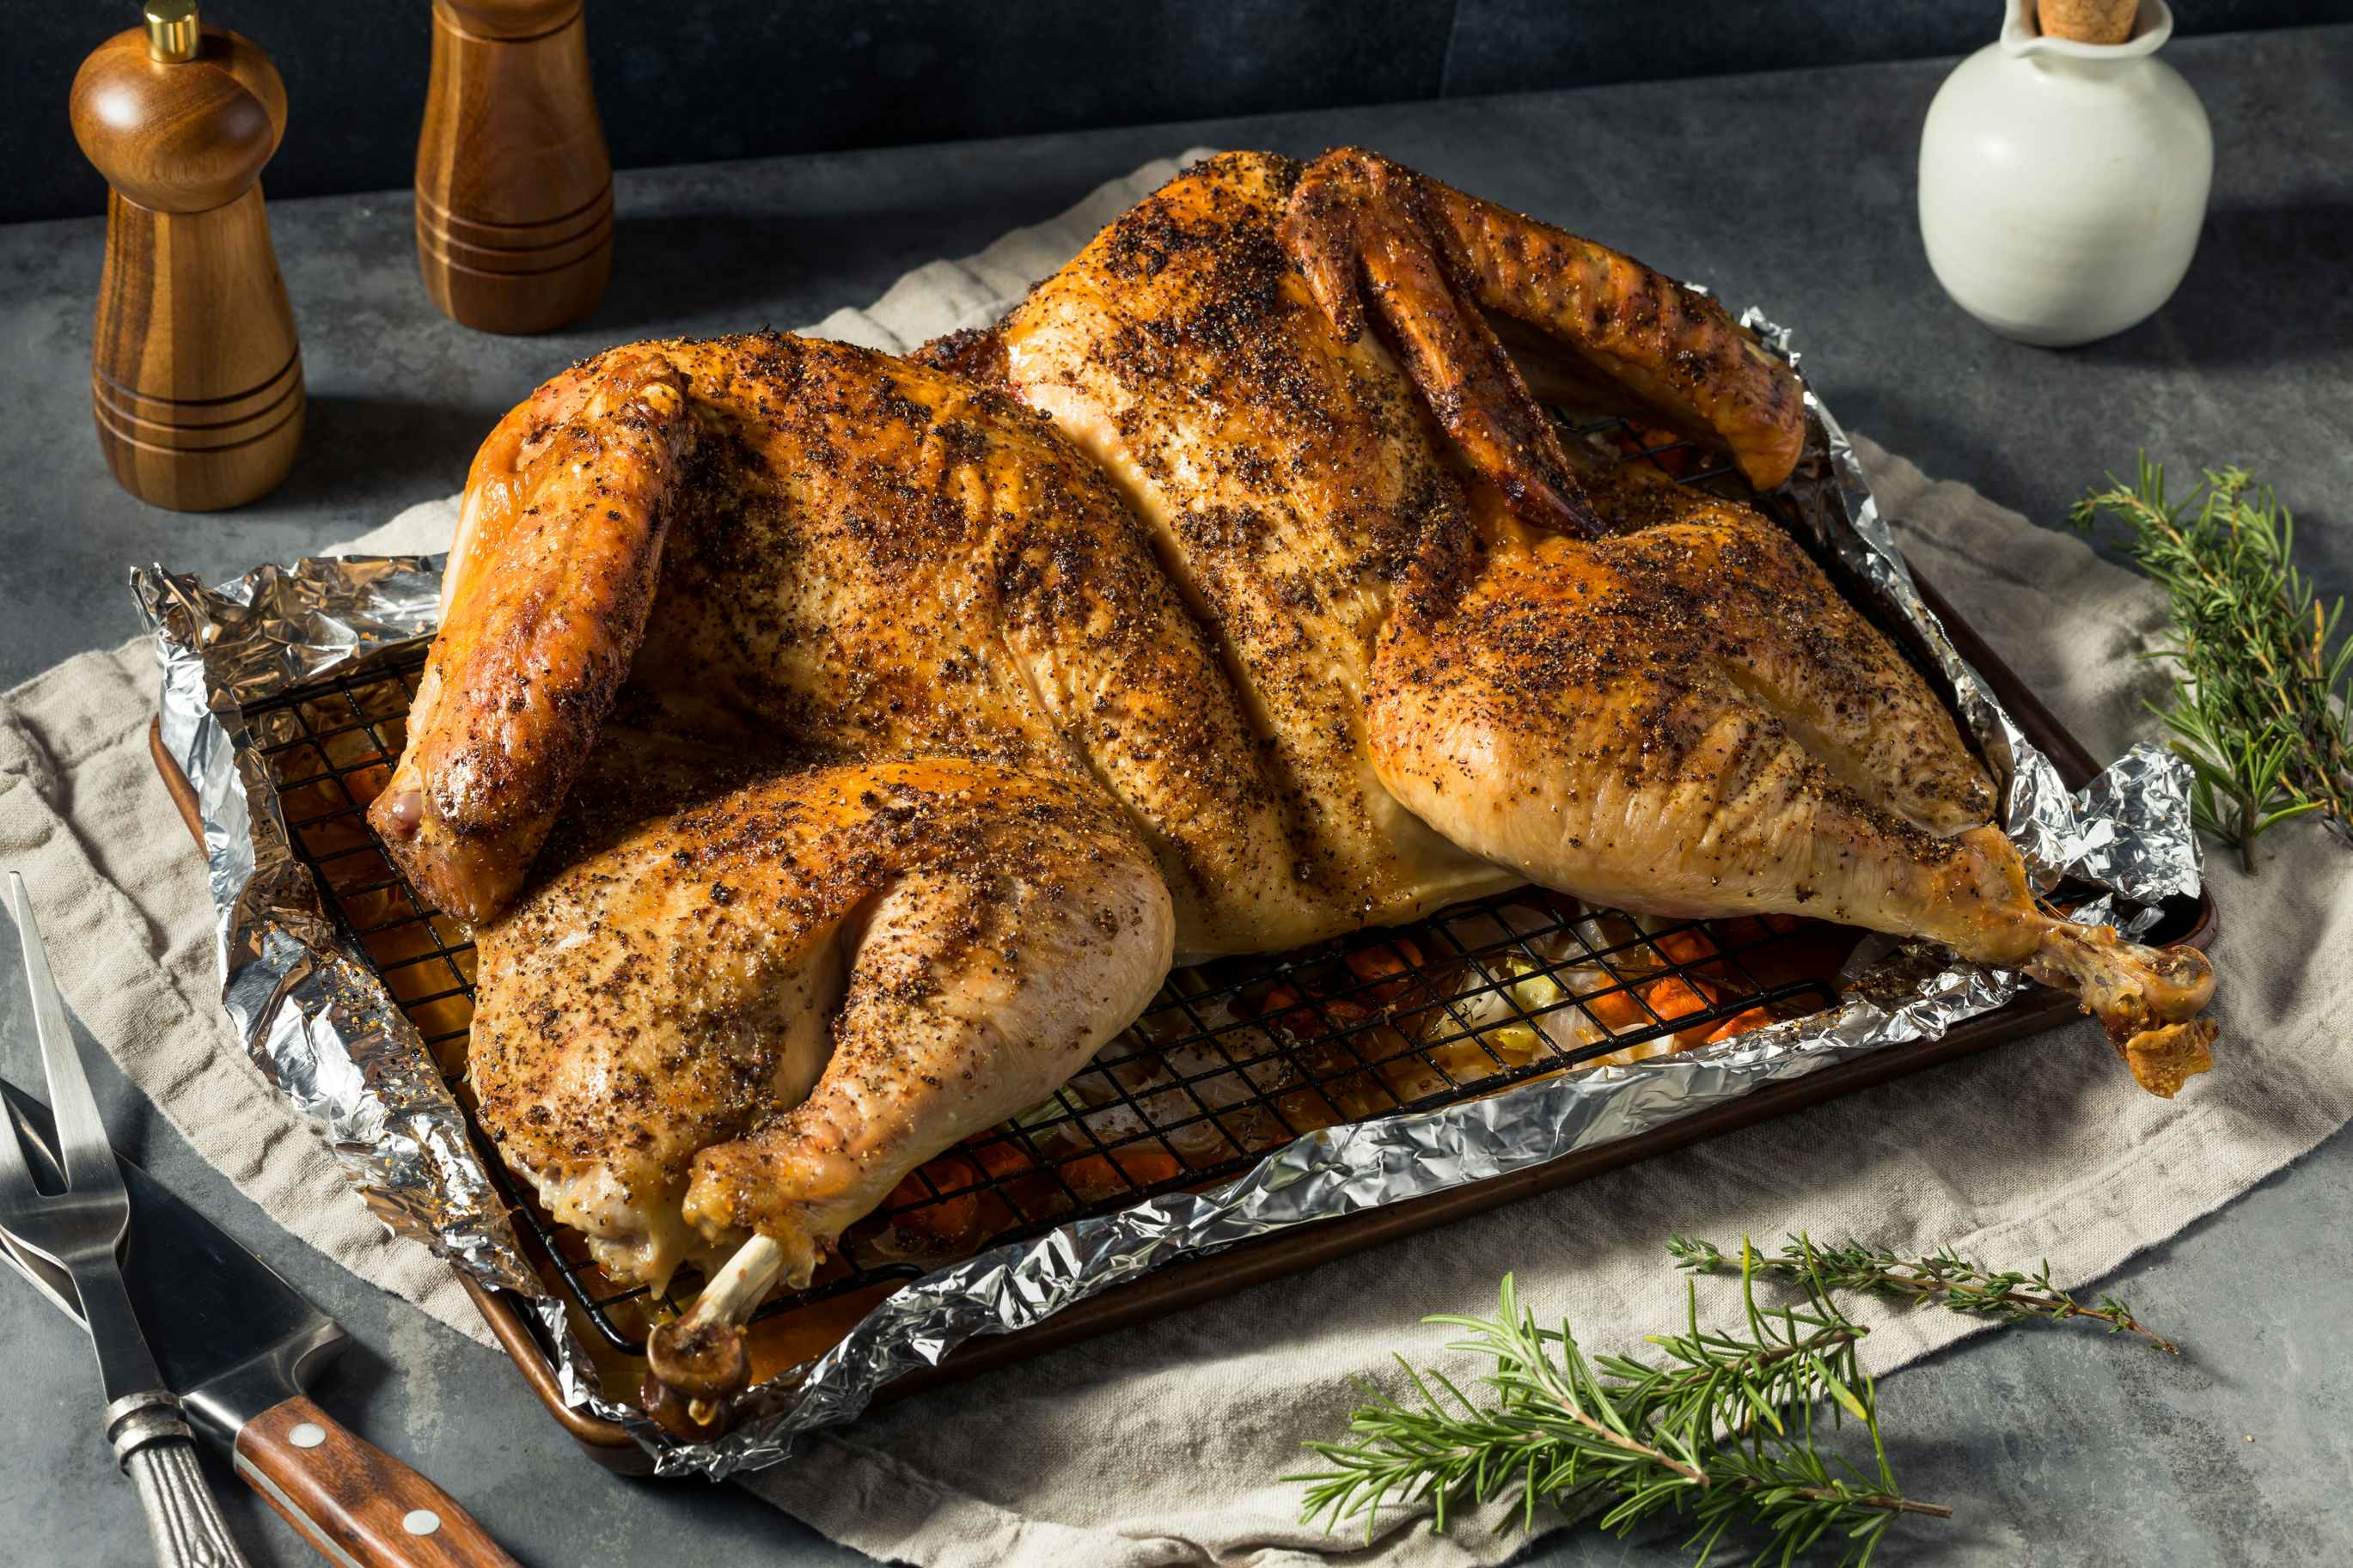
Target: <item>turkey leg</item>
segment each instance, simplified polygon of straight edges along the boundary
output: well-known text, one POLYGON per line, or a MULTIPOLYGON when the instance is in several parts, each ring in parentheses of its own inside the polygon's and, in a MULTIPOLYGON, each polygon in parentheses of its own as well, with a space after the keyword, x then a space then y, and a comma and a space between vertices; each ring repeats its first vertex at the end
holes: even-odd
POLYGON ((1086 784, 958 760, 809 769, 659 818, 591 852, 566 854, 563 869, 480 934, 484 980, 470 1055, 482 1122, 560 1219, 583 1231, 609 1275, 657 1286, 687 1259, 711 1267, 712 1284, 688 1316, 656 1336, 650 1351, 656 1378, 694 1399, 716 1399, 746 1366, 733 1332, 776 1282, 805 1286, 846 1230, 934 1154, 1046 1099, 1143 1010, 1168 970, 1175 919, 1157 866, 1119 811, 1086 784))
POLYGON ((2018 969, 2076 994, 2103 1022, 2142 1086, 2165 1096, 2211 1063, 2211 1022, 2195 1017, 2212 993, 2211 967, 2192 949, 2152 951, 2051 916, 2037 907, 2015 847, 1982 819, 1993 793, 1941 705, 1778 529, 1740 508, 1599 542, 1504 539, 1480 576, 1445 614, 1393 622, 1376 667, 1371 710, 1372 752, 1384 784, 1423 819, 1458 843, 1547 886, 1603 905, 1683 917, 1771 912, 1799 914, 1941 942, 1969 958, 2018 969))

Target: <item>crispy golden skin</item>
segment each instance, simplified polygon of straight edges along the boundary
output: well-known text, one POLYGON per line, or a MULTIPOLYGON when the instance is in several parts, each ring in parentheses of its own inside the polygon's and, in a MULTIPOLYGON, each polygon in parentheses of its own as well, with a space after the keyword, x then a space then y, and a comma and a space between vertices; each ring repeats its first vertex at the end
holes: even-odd
POLYGON ((659 359, 632 356, 605 377, 553 382, 502 420, 474 461, 443 592, 443 618, 408 722, 410 742, 369 818, 402 868, 435 906, 470 921, 487 918, 512 899, 630 669, 659 578, 663 536, 657 503, 676 473, 681 440, 691 430, 679 374, 659 359))
POLYGON ((448 590, 450 607, 411 716, 412 742, 371 816, 393 854, 443 908, 479 921, 509 903, 633 666, 631 727, 800 761, 951 753, 1093 776, 1133 815, 1181 899, 1184 950, 1198 953, 1286 946, 1351 927, 1369 892, 1408 911, 1449 894, 1318 866, 1354 847, 1321 828, 1315 784, 1269 761, 1223 664, 1106 477, 1029 411, 964 379, 844 345, 765 336, 629 345, 559 375, 508 416, 477 457, 448 590))
POLYGON ((558 375, 499 426, 477 458, 409 745, 371 820, 427 895, 477 923, 482 955, 474 1069, 486 1126, 617 1277, 650 1280, 756 1231, 798 1279, 913 1165, 1045 1095, 1143 1006, 1174 954, 1276 950, 1527 879, 1637 910, 1811 913, 1935 940, 2065 985, 2101 1014, 2141 1080, 2163 1093, 2205 1065, 2211 973, 2195 954, 2150 952, 2042 912, 1991 816, 1992 785, 1937 698, 1786 536, 1756 513, 1571 449, 1523 416, 1529 354, 1499 350, 1480 312, 1508 314, 1642 407, 1709 432, 1759 477, 1787 468, 1795 386, 1728 322, 1620 258, 1350 153, 1314 164, 1236 153, 1191 170, 1115 222, 995 331, 936 346, 923 363, 783 335, 630 344, 558 375), (1388 336, 1349 330, 1359 280, 1370 280, 1388 336))
POLYGON ((923 1159, 1047 1098, 1146 1004, 1166 970, 1174 925, 1164 883, 1121 813, 1078 782, 948 759, 799 770, 556 847, 564 868, 480 936, 480 1005, 470 1047, 481 1120, 557 1216, 580 1231, 610 1273, 659 1284, 684 1260, 712 1265, 754 1228, 786 1241, 794 1276, 804 1282, 838 1236, 923 1159))
MULTIPOLYGON (((1752 511, 1562 447, 1530 404, 1521 370, 1582 384, 1726 447, 1757 483, 1785 478, 1802 441, 1802 397, 1794 377, 1709 301, 1620 256, 1349 149, 1306 166, 1259 153, 1208 159, 1132 209, 1031 295, 988 341, 944 344, 947 355, 1044 409, 1122 484, 1168 566, 1219 634, 1279 757, 1392 854, 1438 864, 1425 834, 1529 879, 1628 908, 1673 913, 1806 912, 1947 942, 1981 959, 2027 965, 2102 1012, 2145 1083, 2160 1088, 2152 1029, 2194 1016, 2212 987, 2203 958, 2094 942, 2037 910, 2013 848, 1989 827, 1993 787, 1935 694, 1784 534, 1752 511), (1513 360, 1503 360, 1480 310, 1516 320, 1513 360), (1361 331, 1360 279, 1398 351, 1361 331)), ((2212 1030, 2200 1023, 2165 1048, 2167 1062, 2191 1061, 2212 1030)))

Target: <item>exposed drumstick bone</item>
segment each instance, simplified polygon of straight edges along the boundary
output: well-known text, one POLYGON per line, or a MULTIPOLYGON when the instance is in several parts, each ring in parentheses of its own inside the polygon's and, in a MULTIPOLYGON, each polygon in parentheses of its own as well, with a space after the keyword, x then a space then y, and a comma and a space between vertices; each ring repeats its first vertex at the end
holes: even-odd
POLYGON ((719 1269, 683 1316, 656 1329, 648 1344, 651 1380, 689 1402, 689 1414, 697 1424, 708 1424, 723 1402, 748 1386, 750 1367, 742 1328, 785 1271, 788 1258, 784 1246, 768 1237, 754 1234, 719 1269))
POLYGON ((2032 978, 2073 994, 2098 1018, 2137 1080, 2148 1091, 2169 1099, 2188 1078, 2209 1069, 2217 1026, 2213 1020, 2196 1016, 2211 997, 2215 976, 2206 955, 2184 945, 2157 951, 2120 939, 2111 926, 2085 926, 2053 919, 2022 968, 2032 978))

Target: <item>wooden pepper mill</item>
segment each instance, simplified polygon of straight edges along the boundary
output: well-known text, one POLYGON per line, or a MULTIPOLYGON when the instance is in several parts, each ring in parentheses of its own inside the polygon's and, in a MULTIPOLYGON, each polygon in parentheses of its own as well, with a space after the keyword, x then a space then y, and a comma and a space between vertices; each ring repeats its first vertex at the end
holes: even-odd
POLYGON ((200 26, 193 0, 148 0, 144 26, 112 37, 84 60, 72 87, 69 113, 79 147, 110 183, 108 238, 94 329, 92 391, 100 442, 118 482, 146 502, 180 510, 210 510, 243 504, 274 489, 287 474, 300 441, 306 403, 294 320, 275 258, 257 176, 279 146, 287 110, 282 83, 268 55, 235 32, 200 26))
POLYGON ((589 78, 582 0, 435 0, 430 83, 416 173, 416 228, 420 265, 428 292, 438 309, 464 325, 499 333, 543 332, 584 317, 599 300, 609 279, 613 217, 610 162, 589 78))

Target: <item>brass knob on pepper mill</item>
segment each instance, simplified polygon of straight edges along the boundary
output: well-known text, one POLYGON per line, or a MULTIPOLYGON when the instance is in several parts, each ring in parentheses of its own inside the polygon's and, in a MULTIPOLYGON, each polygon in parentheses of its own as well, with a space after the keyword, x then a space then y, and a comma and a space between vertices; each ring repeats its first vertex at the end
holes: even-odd
POLYGON ((239 505, 273 489, 290 469, 302 429, 305 398, 294 321, 274 255, 258 176, 279 145, 287 111, 282 82, 266 53, 235 32, 200 26, 193 0, 148 0, 145 25, 111 37, 85 60, 71 88, 70 118, 80 149, 111 184, 107 247, 95 321, 91 391, 100 446, 119 483, 143 500, 179 510, 207 510, 239 505))
POLYGON ((464 325, 500 333, 543 332, 586 316, 599 300, 609 278, 613 217, 610 162, 589 79, 582 0, 434 0, 431 76, 416 173, 416 227, 420 266, 428 292, 438 309, 464 325))

